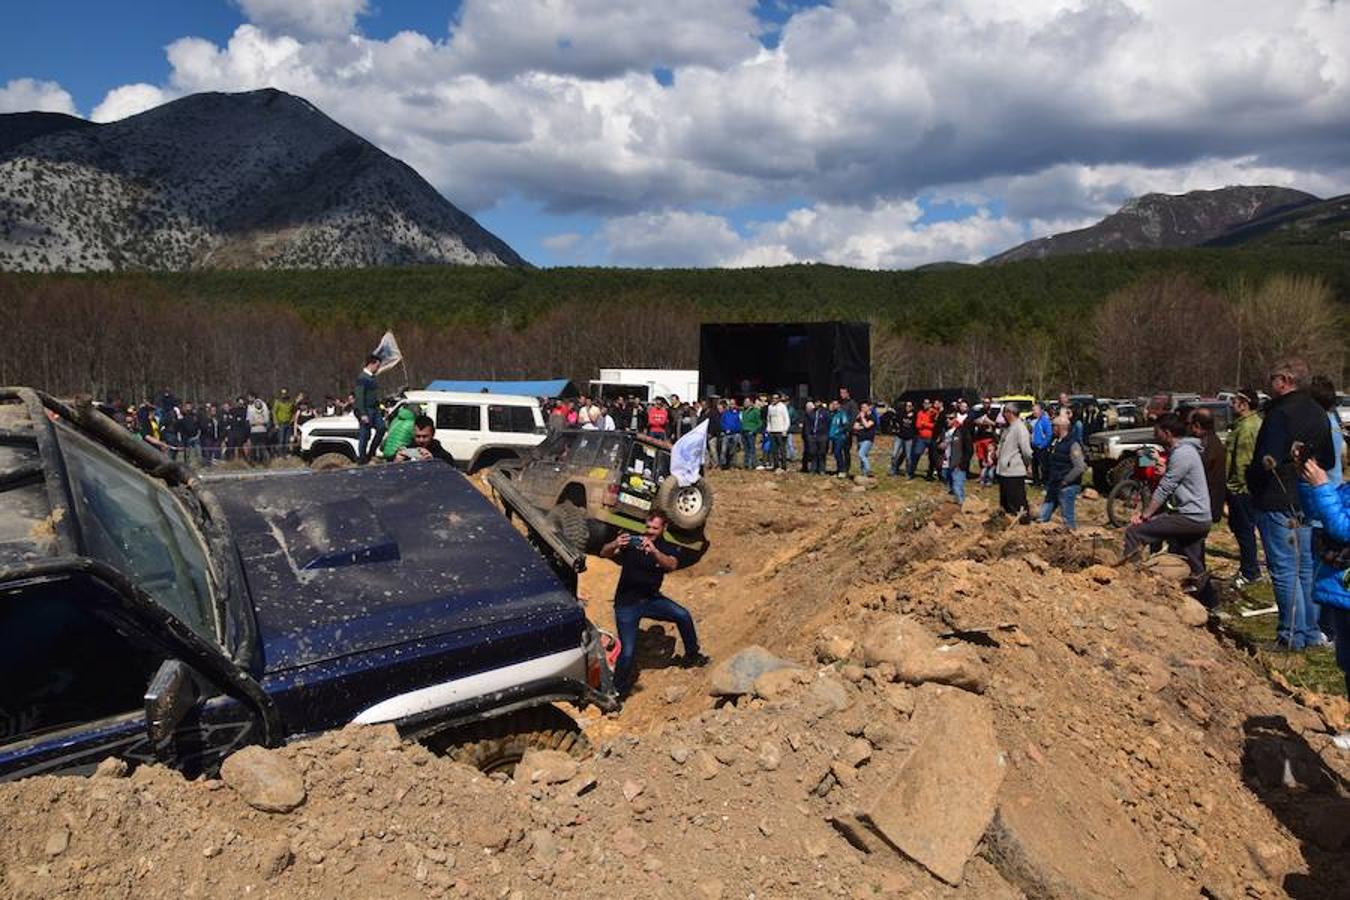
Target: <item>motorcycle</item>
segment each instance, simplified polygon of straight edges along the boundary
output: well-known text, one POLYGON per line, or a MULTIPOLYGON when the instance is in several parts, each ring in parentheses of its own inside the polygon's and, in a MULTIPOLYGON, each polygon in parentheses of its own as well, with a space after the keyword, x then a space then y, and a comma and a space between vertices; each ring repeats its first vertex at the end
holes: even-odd
POLYGON ((1126 527, 1135 514, 1143 511, 1166 471, 1166 453, 1160 449, 1144 448, 1134 456, 1132 467, 1126 476, 1117 482, 1108 495, 1106 507, 1108 522, 1115 527, 1126 527))

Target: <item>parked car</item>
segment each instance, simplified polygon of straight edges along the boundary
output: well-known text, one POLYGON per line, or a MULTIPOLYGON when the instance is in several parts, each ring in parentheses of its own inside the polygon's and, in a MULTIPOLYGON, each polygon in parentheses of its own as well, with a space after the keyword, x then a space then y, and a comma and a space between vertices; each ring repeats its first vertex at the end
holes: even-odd
POLYGON ((1145 405, 1145 420, 1150 422, 1163 413, 1178 410, 1183 404, 1194 403, 1201 401, 1201 395, 1196 393, 1165 391, 1153 394, 1145 405))
POLYGON ((705 478, 682 488, 670 472, 670 444, 638 433, 573 429, 555 432, 525 460, 511 481, 528 503, 545 512, 569 545, 591 553, 621 530, 643 532, 647 515, 656 507, 665 512, 674 538, 685 543, 698 540, 714 505, 711 487, 705 478))
POLYGON ((552 702, 615 707, 600 637, 565 581, 576 569, 570 553, 547 529, 523 537, 461 473, 445 465, 394 464, 325 472, 302 469, 197 477, 87 405, 74 407, 29 389, 0 390, 0 623, 0 780, 55 772, 88 773, 107 757, 168 763, 190 775, 213 771, 225 755, 246 744, 280 745, 294 738, 352 723, 393 723, 405 735, 487 770, 510 767, 530 745, 583 753, 587 745, 575 722, 552 702))
MULTIPOLYGON (((1086 456, 1096 489, 1105 494, 1136 468, 1136 456, 1140 450, 1147 448, 1153 451, 1162 449, 1156 442, 1152 424, 1140 427, 1109 430, 1090 435, 1086 441, 1086 456)), ((1177 407, 1175 411, 1184 417, 1197 407, 1208 408, 1215 416, 1216 432, 1223 439, 1231 427, 1233 415, 1232 407, 1226 401, 1210 400, 1196 400, 1177 407)))
POLYGON ((1033 404, 1037 402, 1033 395, 1006 395, 992 398, 992 406, 990 412, 992 418, 997 419, 1001 414, 1002 408, 1006 403, 1013 402, 1018 404, 1020 418, 1027 419, 1031 416, 1033 404))
MULTIPOLYGON (((401 407, 412 404, 436 422, 436 439, 460 467, 471 473, 488 466, 518 462, 524 453, 541 443, 547 430, 538 400, 528 396, 440 391, 410 391, 401 396, 389 409, 387 416, 391 421, 401 407)), ((316 468, 335 468, 350 465, 359 458, 359 422, 353 414, 314 418, 300 427, 301 456, 316 468)))

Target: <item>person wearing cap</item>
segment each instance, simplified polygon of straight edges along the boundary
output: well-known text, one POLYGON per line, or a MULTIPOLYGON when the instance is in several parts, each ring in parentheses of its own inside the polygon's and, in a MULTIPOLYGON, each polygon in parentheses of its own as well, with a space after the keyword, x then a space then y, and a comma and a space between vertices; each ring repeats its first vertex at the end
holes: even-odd
POLYGON ((1253 459, 1257 435, 1261 426, 1261 417, 1257 410, 1259 403, 1257 389, 1248 387, 1239 391, 1233 399, 1234 421, 1226 439, 1227 470, 1225 495, 1229 526, 1239 547, 1239 570, 1233 585, 1239 588, 1258 581, 1262 578, 1257 553, 1257 535, 1253 510, 1246 482, 1246 472, 1253 459))

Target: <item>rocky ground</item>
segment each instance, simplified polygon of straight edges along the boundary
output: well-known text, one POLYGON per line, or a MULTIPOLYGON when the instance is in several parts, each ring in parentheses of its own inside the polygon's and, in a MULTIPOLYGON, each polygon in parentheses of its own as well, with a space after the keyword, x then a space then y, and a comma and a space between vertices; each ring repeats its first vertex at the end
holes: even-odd
MULTIPOLYGON (((599 753, 584 763, 550 753, 529 756, 513 781, 452 764, 382 728, 351 729, 277 750, 237 754, 218 778, 188 782, 167 769, 107 767, 94 779, 40 778, 0 787, 0 892, 6 896, 193 897, 239 896, 690 897, 1344 897, 1350 890, 1350 757, 1330 746, 1330 733, 1345 724, 1345 701, 1282 689, 1166 574, 1114 566, 1116 535, 1090 526, 1073 535, 1049 526, 1007 526, 978 495, 962 513, 926 485, 866 484, 759 473, 716 473, 713 548, 699 565, 669 577, 670 594, 689 603, 717 665, 700 671, 668 666, 678 647, 673 631, 652 624, 641 637, 641 686, 620 714, 586 720, 599 753)), ((581 586, 594 618, 604 623, 615 569, 597 559, 581 586)))

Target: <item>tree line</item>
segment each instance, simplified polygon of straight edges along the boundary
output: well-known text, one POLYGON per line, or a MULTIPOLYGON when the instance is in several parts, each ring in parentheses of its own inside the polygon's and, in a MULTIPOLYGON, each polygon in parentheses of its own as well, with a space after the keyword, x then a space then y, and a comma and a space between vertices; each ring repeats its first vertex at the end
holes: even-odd
POLYGON ((183 397, 218 399, 285 386, 320 396, 346 394, 363 359, 387 327, 395 332, 408 364, 385 379, 420 386, 434 378, 567 377, 583 385, 602 366, 698 367, 698 326, 709 321, 863 320, 871 322, 874 392, 884 397, 909 388, 967 386, 993 391, 1048 393, 1063 387, 1131 396, 1160 388, 1206 390, 1261 380, 1272 357, 1292 351, 1309 356, 1315 367, 1339 379, 1344 363, 1350 253, 1294 248, 1263 251, 1208 250, 1079 256, 928 272, 868 272, 823 265, 741 270, 515 270, 436 268, 270 272, 245 271, 100 275, 0 275, 0 383, 28 384, 52 391, 141 399, 167 387, 183 397))

